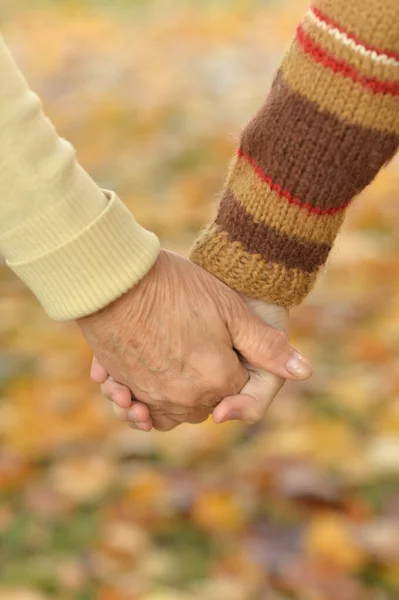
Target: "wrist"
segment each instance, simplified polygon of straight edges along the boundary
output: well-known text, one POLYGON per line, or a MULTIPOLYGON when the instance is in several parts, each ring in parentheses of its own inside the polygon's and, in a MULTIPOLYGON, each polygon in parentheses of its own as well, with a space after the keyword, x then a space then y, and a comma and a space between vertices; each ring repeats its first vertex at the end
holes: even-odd
POLYGON ((284 307, 264 300, 251 297, 242 292, 238 292, 239 294, 244 300, 249 308, 259 317, 270 326, 283 331, 287 336, 289 333, 289 315, 288 310, 284 307))
POLYGON ((139 225, 125 206, 114 194, 110 194, 106 207, 90 225, 69 241, 47 253, 24 261, 7 261, 8 265, 26 284, 37 297, 50 317, 56 320, 73 320, 97 312, 121 296, 138 283, 149 271, 159 255, 160 244, 156 236, 139 225))

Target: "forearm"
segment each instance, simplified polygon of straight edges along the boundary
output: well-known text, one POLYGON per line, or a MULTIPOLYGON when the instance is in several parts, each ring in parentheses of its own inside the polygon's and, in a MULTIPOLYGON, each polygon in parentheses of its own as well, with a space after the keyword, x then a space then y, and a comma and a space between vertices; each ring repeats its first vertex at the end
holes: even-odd
POLYGON ((350 201, 371 182, 380 169, 396 152, 399 141, 399 5, 396 0, 317 0, 298 28, 296 37, 283 60, 265 104, 243 132, 239 149, 230 171, 215 222, 201 235, 193 250, 192 259, 232 287, 249 295, 288 307, 299 304, 309 291, 328 255, 350 201))
POLYGON ((68 142, 59 138, 53 126, 43 113, 39 99, 30 90, 0 37, 0 250, 10 267, 34 292, 50 316, 57 319, 72 319, 94 312, 111 302, 138 282, 152 266, 159 252, 159 243, 155 236, 138 225, 126 208, 114 194, 105 194, 81 167, 76 160, 74 150, 68 142))

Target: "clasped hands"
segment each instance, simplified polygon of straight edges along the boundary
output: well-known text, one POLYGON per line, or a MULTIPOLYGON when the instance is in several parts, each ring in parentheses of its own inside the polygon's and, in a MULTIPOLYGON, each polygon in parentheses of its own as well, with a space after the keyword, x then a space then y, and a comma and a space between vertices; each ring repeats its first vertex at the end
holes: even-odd
POLYGON ((240 295, 203 269, 174 253, 162 250, 154 266, 140 283, 101 311, 80 319, 78 323, 95 355, 91 370, 91 379, 101 385, 103 394, 114 402, 114 409, 118 419, 128 422, 133 429, 168 431, 182 423, 200 423, 212 414, 216 424, 237 418, 249 424, 259 422, 264 416, 271 402, 287 379, 296 380, 308 378, 312 372, 310 364, 288 341, 288 315, 286 309, 240 295))

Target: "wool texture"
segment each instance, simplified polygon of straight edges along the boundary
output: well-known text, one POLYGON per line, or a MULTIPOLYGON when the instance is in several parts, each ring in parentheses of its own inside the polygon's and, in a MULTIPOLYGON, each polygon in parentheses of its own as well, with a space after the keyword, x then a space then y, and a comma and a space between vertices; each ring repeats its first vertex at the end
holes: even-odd
POLYGON ((192 250, 191 259, 236 290, 289 308, 300 303, 311 289, 321 268, 325 263, 350 203, 374 178, 382 167, 393 157, 399 147, 399 0, 315 0, 297 29, 295 38, 284 56, 265 103, 243 131, 237 153, 232 162, 215 220, 201 233, 192 250))

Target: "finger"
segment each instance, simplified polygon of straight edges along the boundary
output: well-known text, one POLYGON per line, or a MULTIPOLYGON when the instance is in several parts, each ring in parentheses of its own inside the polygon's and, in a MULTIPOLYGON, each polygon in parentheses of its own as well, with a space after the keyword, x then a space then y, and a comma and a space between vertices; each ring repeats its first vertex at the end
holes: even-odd
POLYGON ((309 378, 312 373, 312 367, 308 361, 297 349, 290 345, 286 334, 269 326, 249 310, 245 303, 235 299, 234 309, 226 312, 226 319, 232 338, 233 345, 250 364, 257 368, 291 380, 300 380, 309 378))
POLYGON ((153 427, 158 431, 162 432, 166 432, 170 431, 182 423, 181 422, 165 415, 161 415, 163 416, 158 416, 153 418, 153 427))
POLYGON ((132 403, 132 398, 130 390, 125 386, 115 381, 111 378, 107 378, 105 382, 101 386, 101 390, 104 396, 113 402, 120 407, 126 409, 130 407, 132 403))
MULTIPOLYGON (((208 344, 205 353, 202 347, 190 355, 190 360, 193 367, 191 377, 179 383, 180 387, 175 395, 175 399, 180 398, 185 416, 194 416, 202 411, 207 410, 209 415, 213 409, 223 398, 240 393, 249 379, 248 371, 231 345, 228 337, 226 346, 208 344)), ((171 406, 171 411, 166 414, 173 416, 178 416, 171 406)))
POLYGON ((232 420, 240 420, 248 424, 252 424, 257 423, 264 419, 267 411, 275 397, 284 385, 285 380, 268 373, 261 372, 256 370, 250 374, 250 379, 240 394, 226 398, 216 407, 213 413, 213 418, 216 424, 232 420))
POLYGON ((90 373, 90 377, 93 382, 98 384, 102 384, 106 381, 108 377, 108 373, 100 363, 96 357, 97 356, 94 356, 92 362, 90 373))
POLYGON ((112 409, 115 416, 122 422, 129 422, 129 409, 125 408, 121 408, 121 407, 114 403, 112 406, 112 409))
POLYGON ((288 337, 289 333, 288 311, 284 307, 246 296, 246 295, 239 293, 240 296, 244 299, 245 303, 253 313, 263 320, 265 323, 274 328, 283 331, 288 337))
POLYGON ((151 425, 147 423, 143 423, 137 422, 138 423, 130 422, 129 421, 128 426, 129 428, 134 430, 146 432, 150 432, 152 429, 152 425, 151 425))
POLYGON ((101 387, 104 396, 114 402, 114 411, 119 420, 126 422, 137 423, 141 425, 136 428, 147 431, 152 430, 152 421, 149 408, 146 404, 132 399, 130 390, 125 386, 116 382, 112 378, 108 378, 106 382, 101 387), (116 406, 120 410, 116 411, 116 406))
POLYGON ((208 419, 210 415, 210 411, 208 408, 207 410, 184 417, 184 420, 180 422, 182 423, 193 424, 198 424, 202 423, 208 419))
POLYGON ((131 428, 149 432, 152 428, 152 420, 149 414, 148 407, 141 403, 134 402, 131 408, 122 408, 114 403, 113 407, 113 411, 116 417, 122 422, 128 423, 131 428))
POLYGON ((132 405, 128 411, 129 421, 137 423, 137 422, 150 424, 152 429, 152 420, 149 407, 145 404, 137 401, 133 401, 132 405))

